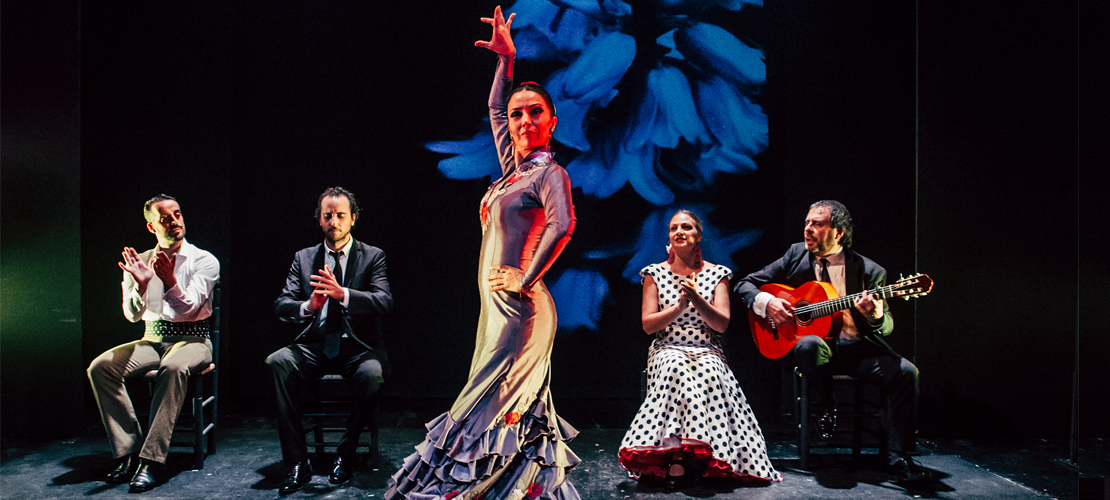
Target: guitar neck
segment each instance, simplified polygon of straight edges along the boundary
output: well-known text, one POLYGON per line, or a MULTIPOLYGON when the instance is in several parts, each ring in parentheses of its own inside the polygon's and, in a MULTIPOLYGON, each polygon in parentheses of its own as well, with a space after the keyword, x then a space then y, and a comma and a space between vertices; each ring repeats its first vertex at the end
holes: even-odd
MULTIPOLYGON (((857 293, 795 308, 795 313, 807 314, 811 317, 819 317, 828 315, 854 307, 854 302, 862 296, 864 292, 857 293)), ((889 284, 889 286, 879 287, 865 292, 879 299, 886 299, 894 296, 893 290, 894 286, 889 284)))

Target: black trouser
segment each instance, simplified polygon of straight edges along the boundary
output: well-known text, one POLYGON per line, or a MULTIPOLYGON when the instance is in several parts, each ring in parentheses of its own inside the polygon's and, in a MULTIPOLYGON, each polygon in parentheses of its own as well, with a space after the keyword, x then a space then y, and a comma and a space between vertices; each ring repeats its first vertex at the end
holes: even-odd
POLYGON ((375 354, 349 338, 342 338, 339 355, 330 359, 323 355, 323 342, 307 344, 292 344, 273 353, 265 361, 272 370, 277 394, 280 438, 284 463, 290 467, 308 458, 307 444, 301 417, 299 388, 302 381, 315 380, 327 374, 339 374, 347 380, 353 391, 352 410, 347 422, 347 428, 337 448, 337 454, 346 459, 353 457, 362 431, 372 417, 374 403, 383 382, 382 366, 375 354))
POLYGON ((847 344, 838 342, 833 350, 821 337, 810 335, 801 338, 793 350, 795 360, 799 369, 812 387, 811 403, 817 406, 830 404, 836 405, 830 376, 837 374, 846 374, 867 382, 878 384, 889 395, 890 415, 894 428, 891 434, 891 449, 896 452, 914 452, 918 395, 918 370, 908 359, 894 356, 886 350, 868 341, 860 341, 847 344))

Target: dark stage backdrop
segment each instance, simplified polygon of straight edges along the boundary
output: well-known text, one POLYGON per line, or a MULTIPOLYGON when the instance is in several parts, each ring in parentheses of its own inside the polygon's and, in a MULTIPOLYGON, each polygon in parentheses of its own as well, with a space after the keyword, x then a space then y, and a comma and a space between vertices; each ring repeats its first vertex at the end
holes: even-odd
POLYGON ((0 425, 5 443, 12 437, 71 432, 72 415, 80 415, 87 382, 83 372, 81 308, 80 228, 79 111, 80 72, 78 11, 76 2, 22 2, 5 0, 0 6, 1 109, 0 128, 0 214, 0 324, 0 425))
MULTIPOLYGON (((632 95, 639 84, 670 104, 711 92, 674 83, 675 72, 691 69, 673 51, 702 64, 746 64, 718 75, 736 89, 766 116, 766 137, 744 130, 754 147, 715 164, 707 151, 684 143, 640 153, 639 162, 658 155, 661 168, 590 170, 578 136, 558 136, 557 159, 571 171, 579 223, 575 237, 546 280, 552 286, 565 277, 588 286, 556 297, 563 324, 553 354, 553 391, 563 413, 577 426, 624 427, 635 412, 648 342, 639 325, 640 285, 629 278, 644 263, 665 259, 663 227, 645 223, 682 205, 697 208, 715 230, 718 256, 740 276, 767 264, 799 237, 807 205, 829 197, 846 202, 857 222, 856 248, 892 273, 928 272, 938 281, 936 293, 923 299, 891 305, 898 322, 893 345, 922 368, 923 435, 1064 437, 1068 430, 1074 343, 1030 341, 1031 332, 1054 329, 1053 337, 1074 339, 1075 309, 1049 322, 1025 304, 1011 320, 996 319, 1019 309, 1013 301, 1075 296, 1075 203, 1038 204, 1057 224, 1039 227, 1053 245, 1009 247, 1006 259, 988 259, 989 247, 1029 237, 991 224, 1001 215, 1012 228, 1019 203, 1009 195, 1034 190, 1067 200, 1075 183, 1074 157, 1045 157, 1074 144, 1075 127, 1045 126, 1036 140, 997 129, 1016 120, 1010 109, 1030 96, 1003 78, 1020 58, 996 35, 1032 22, 1015 15, 997 28, 989 18, 963 24, 959 13, 937 5, 918 16, 913 3, 796 1, 732 11, 697 1, 670 9, 650 9, 655 2, 632 2, 630 12, 602 10, 616 22, 597 27, 593 43, 613 43, 594 63, 617 74, 617 80, 578 74, 620 91, 605 112, 592 115, 588 140, 619 145, 621 127, 644 127, 666 137, 668 126, 694 136, 687 123, 652 122, 632 95), (1034 278, 1054 277, 1035 289, 1008 282, 1007 295, 985 293, 987 277, 1013 274, 1023 257, 1035 260, 1034 278), (1019 386, 1003 376, 1019 363, 1034 364, 1040 374, 1019 386), (716 26, 667 38, 668 28, 694 22, 716 26), (629 39, 636 41, 634 59, 621 66, 618 55, 629 39), (767 81, 741 79, 762 58, 767 81), (974 77, 984 59, 999 65, 981 81, 974 77), (994 155, 995 143, 1017 151, 1002 160, 994 155), (720 172, 723 165, 743 165, 745 155, 756 167, 720 172), (969 117, 982 121, 972 131, 959 128, 969 117), (952 159, 980 158, 973 168, 952 159), (742 59, 745 46, 762 54, 742 59)), ((154 244, 139 213, 143 200, 161 191, 179 197, 191 241, 221 259, 227 319, 221 365, 224 409, 269 412, 274 395, 262 359, 291 340, 297 330, 274 319, 272 307, 296 250, 322 240, 312 215, 317 196, 326 186, 343 185, 358 195, 365 209, 354 236, 386 250, 397 310, 385 323, 395 373, 385 391, 397 401, 454 397, 465 381, 477 317, 478 201, 490 179, 438 168, 451 155, 429 151, 425 144, 449 140, 457 152, 480 132, 495 56, 471 44, 489 33, 477 17, 489 15, 495 3, 392 4, 348 2, 320 4, 248 2, 244 4, 81 5, 81 360, 68 368, 79 373, 97 353, 141 334, 119 314, 119 248, 154 244)), ((783 361, 767 360, 754 351, 742 307, 734 307, 728 338, 729 361, 761 419, 779 418, 783 361)), ((556 44, 575 24, 531 29, 533 47, 547 38, 551 56, 519 60, 516 79, 549 82, 584 55, 556 44)), ((1063 92, 1075 76, 1065 68, 1036 76, 1045 104, 1021 108, 1036 118, 1064 121, 1075 110, 1063 92)), ((1039 11, 1045 31, 1067 35, 1068 11, 1039 11)), ((553 20, 549 2, 533 1, 533 20, 553 20)), ((562 105, 560 131, 572 123, 581 106, 562 105)), ((737 101, 699 100, 697 109, 727 108, 737 101)), ((1071 55, 1071 46, 1046 36, 1048 46, 1071 55)), ((579 92, 601 103, 590 87, 579 92)))
MULTIPOLYGON (((1037 424, 1047 436, 1064 437, 1071 424, 1072 386, 1076 354, 1078 255, 1076 64, 1074 45, 1075 4, 1032 5, 1014 11, 951 3, 922 9, 920 47, 920 192, 918 262, 940 282, 937 293, 919 303, 917 345, 922 367, 921 432, 947 436, 972 435, 999 437, 1029 434, 1037 424), (956 19, 958 28, 944 30, 956 19)), ((1085 408, 1090 414, 1105 414, 1105 398, 1087 398, 1085 408)), ((1105 430, 1089 427, 1085 430, 1105 435, 1105 430)), ((1091 370, 1106 370, 1090 363, 1091 370)))

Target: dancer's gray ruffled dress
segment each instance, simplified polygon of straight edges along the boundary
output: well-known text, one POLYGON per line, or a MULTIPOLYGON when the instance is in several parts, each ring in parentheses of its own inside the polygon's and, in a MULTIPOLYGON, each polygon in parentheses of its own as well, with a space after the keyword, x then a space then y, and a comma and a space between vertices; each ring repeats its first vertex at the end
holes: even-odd
POLYGON ((545 146, 517 164, 509 137, 506 109, 512 80, 507 75, 512 57, 501 55, 490 97, 490 118, 504 175, 488 189, 480 207, 483 235, 478 274, 481 308, 475 348, 467 384, 450 410, 427 424, 428 434, 392 477, 386 499, 580 499, 579 495, 565 476, 580 460, 566 445, 578 432, 556 415, 549 390, 550 356, 557 326, 555 305, 541 278, 571 237, 575 222, 569 178, 563 168, 554 162, 545 146), (486 278, 497 264, 522 269, 521 292, 490 292, 486 278))

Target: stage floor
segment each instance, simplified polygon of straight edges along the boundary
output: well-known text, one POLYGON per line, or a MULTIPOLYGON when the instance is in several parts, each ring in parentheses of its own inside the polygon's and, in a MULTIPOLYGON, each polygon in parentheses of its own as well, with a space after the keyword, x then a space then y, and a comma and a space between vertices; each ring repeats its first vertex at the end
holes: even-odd
MULTIPOLYGON (((827 499, 892 498, 1013 499, 1078 498, 1078 471, 1062 462, 1068 451, 1065 441, 922 441, 917 461, 932 474, 930 479, 913 483, 891 482, 873 456, 866 456, 858 463, 845 456, 816 457, 810 472, 797 469, 797 452, 782 431, 767 430, 773 463, 783 474, 784 482, 762 487, 746 487, 734 483, 710 482, 675 491, 629 479, 614 458, 624 429, 583 429, 570 446, 584 460, 570 475, 583 499, 686 499, 690 498, 747 499, 827 499)), ((157 474, 158 486, 140 497, 164 499, 274 499, 284 474, 274 420, 261 417, 222 417, 217 453, 209 456, 202 471, 188 470, 190 456, 187 449, 174 448, 167 465, 157 474)), ((139 498, 127 492, 127 485, 108 485, 101 480, 114 464, 101 428, 91 425, 79 437, 63 441, 7 443, 0 466, 0 497, 15 499, 89 498, 94 499, 139 498)), ((386 461, 380 470, 359 469, 349 483, 337 487, 326 482, 331 456, 315 460, 317 474, 309 485, 287 498, 382 498, 389 476, 423 436, 422 428, 382 428, 380 449, 386 461)), ((1106 457, 1091 457, 1103 463, 1106 457)))

